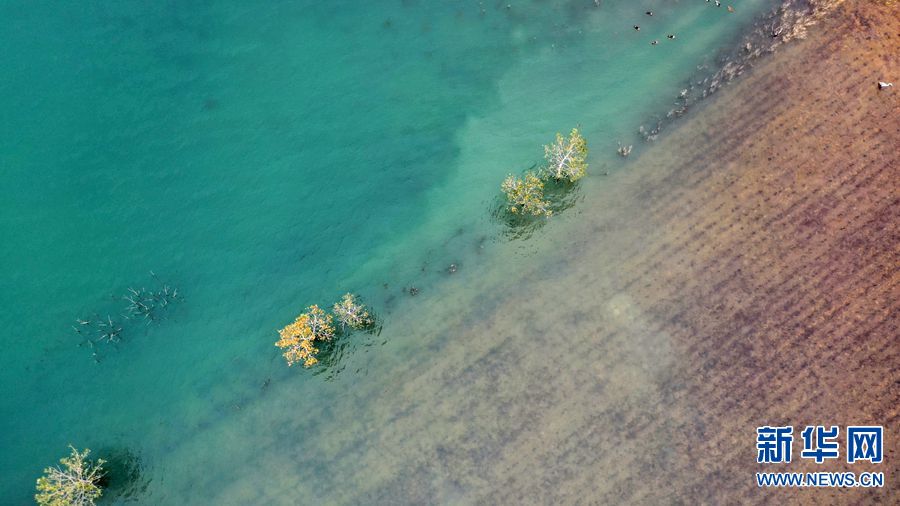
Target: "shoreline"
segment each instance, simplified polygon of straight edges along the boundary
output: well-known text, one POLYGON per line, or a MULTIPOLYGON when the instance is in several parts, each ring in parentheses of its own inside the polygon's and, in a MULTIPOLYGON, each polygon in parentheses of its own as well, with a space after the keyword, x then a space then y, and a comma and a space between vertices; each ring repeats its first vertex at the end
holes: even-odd
MULTIPOLYGON (((265 300, 274 302, 271 307, 264 303, 253 305, 241 304, 240 313, 249 315, 240 327, 217 333, 232 338, 214 353, 198 353, 191 357, 192 347, 185 348, 186 353, 170 360, 166 357, 173 348, 170 343, 179 342, 181 335, 206 335, 201 330, 204 317, 197 311, 177 325, 172 326, 149 339, 133 343, 133 348, 127 352, 129 357, 141 357, 135 367, 124 366, 124 359, 107 362, 98 368, 89 363, 88 374, 103 378, 114 377, 109 388, 91 395, 85 395, 82 406, 108 413, 118 419, 120 423, 107 422, 108 416, 95 421, 106 430, 123 430, 117 438, 130 447, 143 451, 143 457, 154 463, 146 471, 147 476, 160 484, 159 478, 167 475, 174 466, 186 466, 193 462, 198 462, 197 452, 200 441, 205 441, 208 448, 219 447, 228 436, 222 433, 242 426, 243 414, 252 409, 269 410, 269 416, 263 417, 256 426, 275 424, 281 430, 281 420, 291 420, 283 424, 288 427, 295 418, 299 418, 301 427, 311 425, 317 420, 332 420, 327 414, 295 414, 282 407, 287 399, 295 400, 299 397, 311 405, 319 405, 328 395, 321 394, 322 398, 300 395, 284 395, 283 391, 275 398, 261 389, 260 384, 267 384, 270 376, 277 379, 268 391, 274 391, 278 383, 283 383, 282 390, 293 389, 312 394, 323 377, 310 380, 298 379, 298 371, 286 369, 271 344, 271 338, 266 334, 262 339, 250 334, 273 332, 276 327, 270 324, 256 325, 252 322, 267 321, 272 315, 272 311, 279 312, 279 301, 285 299, 287 290, 269 295, 265 300), (171 392, 169 401, 166 394, 150 395, 145 405, 128 405, 127 392, 133 386, 171 392), (150 371, 153 367, 142 368, 142 364, 155 364, 179 371, 158 380, 154 379, 152 373, 142 377, 140 373, 150 371), (183 448, 186 453, 194 452, 193 458, 169 458, 175 447, 183 448), (227 368, 232 381, 223 383, 215 379, 214 373, 227 368), (194 391, 201 392, 205 398, 202 402, 194 400, 194 391), (245 348, 243 342, 251 342, 251 349, 245 348), (263 398, 267 399, 252 406, 253 401, 263 398), (166 423, 155 424, 157 416, 166 423), (208 434, 216 434, 220 438, 212 438, 208 434), (194 367, 184 366, 193 362, 194 367), (182 393, 182 387, 188 394, 182 393)), ((492 274, 496 258, 492 258, 491 266, 480 270, 474 261, 480 253, 472 253, 473 261, 466 263, 460 271, 451 278, 445 272, 440 262, 422 263, 422 272, 428 266, 439 268, 440 272, 436 274, 428 274, 430 283, 432 278, 441 277, 434 285, 443 284, 448 288, 439 290, 444 294, 450 293, 460 301, 455 309, 439 308, 448 299, 436 297, 426 303, 425 298, 430 298, 440 289, 430 290, 427 286, 423 290, 423 296, 413 299, 404 294, 397 297, 397 305, 403 304, 403 311, 408 310, 413 314, 418 314, 424 303, 429 307, 428 316, 435 317, 438 326, 461 332, 467 324, 456 319, 457 314, 471 318, 478 324, 483 316, 491 313, 492 307, 484 297, 479 297, 476 304, 468 304, 470 295, 464 286, 480 273, 492 274), (472 305, 477 305, 477 310, 466 315, 472 305), (457 290, 463 292, 457 295, 451 293, 457 290)), ((369 369, 384 368, 387 372, 382 375, 384 385, 395 385, 393 372, 397 370, 403 371, 410 366, 404 362, 411 361, 414 376, 420 371, 421 361, 440 360, 440 344, 432 341, 425 349, 415 340, 403 341, 401 336, 395 343, 389 343, 389 352, 377 354, 379 360, 399 349, 402 355, 396 358, 390 357, 383 363, 377 362, 369 369)), ((266 438, 248 430, 240 443, 232 440, 220 450, 200 455, 231 456, 238 455, 255 456, 264 454, 273 457, 265 463, 276 461, 288 453, 285 449, 269 451, 248 448, 251 443, 265 446, 266 438)), ((204 270, 185 269, 181 272, 193 281, 193 289, 186 283, 185 288, 189 289, 192 305, 199 311, 201 300, 221 302, 232 300, 239 301, 237 286, 233 292, 224 291, 213 296, 200 290, 209 283, 197 282, 212 272, 204 270), (201 275, 196 278, 194 272, 201 275)), ((169 487, 186 494, 189 490, 196 494, 202 494, 206 491, 219 490, 220 484, 226 481, 227 472, 210 473, 213 478, 207 482, 194 476, 186 475, 176 479, 169 474, 169 487), (180 483, 186 483, 190 486, 179 488, 180 483), (208 487, 194 486, 207 483, 208 487)), ((369 373, 361 373, 351 366, 368 363, 365 354, 370 343, 362 343, 354 360, 349 360, 344 365, 351 364, 350 371, 342 385, 354 390, 367 388, 351 383, 366 383, 362 378, 369 373)), ((81 424, 73 424, 67 437, 76 438, 92 447, 96 447, 101 443, 91 440, 85 440, 83 434, 94 432, 93 419, 81 424)), ((50 342, 58 348, 52 352, 54 357, 67 353, 71 347, 70 336, 58 336, 50 342)), ((27 465, 49 462, 55 455, 46 450, 27 451, 32 454, 47 454, 38 458, 17 459, 27 465)), ((26 470, 24 465, 16 464, 16 471, 21 473, 20 483, 31 484, 33 471, 26 470)), ((453 249, 474 249, 480 246, 465 241, 465 235, 458 239, 454 237, 453 249)), ((270 274, 284 268, 296 256, 290 255, 276 255, 278 266, 270 274)), ((31 370, 37 370, 39 374, 51 374, 46 360, 36 361, 31 370)), ((221 107, 216 106, 208 114, 218 115, 229 110, 229 101, 223 100, 221 107)), ((36 392, 53 391, 49 386, 64 384, 64 380, 58 380, 44 383, 36 392)), ((317 467, 318 462, 312 462, 307 466, 289 468, 295 472, 306 472, 317 467)), ((373 408, 372 401, 361 397, 359 403, 363 412, 373 408)), ((330 442, 314 445, 325 454, 322 460, 326 462, 331 458, 325 448, 330 442)), ((174 267, 187 265, 177 255, 171 264, 167 263, 170 272, 174 267)), ((147 496, 164 493, 166 487, 153 486, 147 496)), ((328 392, 333 392, 335 397, 347 394, 340 388, 324 388, 328 392)), ((80 367, 70 367, 59 376, 54 373, 55 378, 67 377, 70 371, 78 371, 80 367)), ((44 440, 39 446, 61 445, 59 441, 44 440)), ((495 192, 496 180, 481 186, 495 192)), ((537 139, 527 149, 539 148, 544 139, 537 139)), ((452 340, 455 336, 442 336, 434 341, 446 342, 452 340)), ((567 104, 569 100, 553 100, 553 107, 567 104)), ((394 291, 399 291, 402 279, 398 278, 398 283, 390 283, 394 291)), ((417 400, 416 395, 407 395, 399 402, 417 400)), ((59 306, 66 322, 71 315, 66 312, 63 305, 59 306)), ((351 436, 356 434, 354 425, 348 424, 347 430, 351 436)), ((261 298, 247 295, 244 291, 243 297, 260 302, 261 298)), ((707 10, 721 15, 722 20, 727 19, 722 11, 716 11, 712 8, 707 10)), ((687 74, 692 66, 677 66, 687 74)), ((23 377, 29 380, 42 376, 29 374, 23 377)), ((470 141, 459 141, 457 145, 473 145, 470 141)), ((156 269, 165 269, 155 262, 149 265, 156 269)), ((381 284, 375 284, 375 293, 381 293, 381 284)), ((16 420, 28 420, 28 415, 17 416, 16 420)), ((410 328, 418 329, 417 322, 410 322, 410 328)), ((207 316, 224 312, 207 313, 206 321, 214 321, 207 316)), ((564 219, 576 218, 577 209, 573 209, 573 215, 564 219)), ((416 263, 411 270, 418 272, 420 264, 416 263)), ((14 489, 27 491, 31 487, 23 486, 14 489)), ((107 274, 112 277, 123 272, 114 271, 107 274)), ((483 220, 493 222, 484 212, 483 220)), ((499 87, 502 79, 491 85, 499 87)), ((503 297, 497 297, 497 305, 502 302, 503 297)), ((327 434, 328 428, 323 426, 322 433, 327 434)), ((490 283, 491 288, 495 289, 499 285, 490 283)), ((592 73, 588 71, 582 74, 589 77, 592 73)), ((215 305, 226 308, 228 303, 215 305)), ((564 223, 554 223, 554 227, 564 225, 564 223)), ((145 262, 153 257, 141 257, 145 262)), ((435 244, 440 243, 442 238, 436 238, 435 244)), ((613 153, 609 157, 618 162, 613 153)), ((39 431, 34 430, 21 433, 35 433, 39 431)), ((455 263, 458 258, 447 258, 455 263)), ((590 89, 582 95, 591 95, 590 89)), ((34 384, 40 383, 40 379, 35 379, 34 384)), ((355 287, 357 283, 345 283, 355 287)), ((526 128, 530 130, 535 127, 531 125, 526 128)), ((64 404, 57 410, 62 412, 64 404)), ((105 290, 97 298, 105 295, 105 290)), ((228 321, 224 317, 218 321, 228 321)), ((417 286, 420 281, 415 277, 417 286)), ((635 124, 633 120, 626 124, 635 124)), ((93 307, 93 302, 86 305, 93 307)), ((598 135, 598 139, 606 137, 598 135)), ((516 276, 519 270, 514 270, 516 276)), ((380 345, 376 342, 373 347, 380 345)))
POLYGON ((839 6, 845 0, 783 0, 780 4, 761 16, 746 30, 739 34, 734 44, 714 57, 715 64, 702 64, 695 75, 685 81, 683 91, 674 99, 676 107, 669 109, 666 113, 647 120, 637 130, 644 142, 654 142, 662 130, 708 99, 725 86, 756 66, 763 63, 784 45, 804 39, 808 36, 808 30, 839 6))
MULTIPOLYGON (((456 314, 441 332, 441 361, 414 364, 398 376, 398 393, 378 404, 366 425, 393 428, 368 441, 369 431, 345 435, 344 443, 313 457, 339 476, 366 476, 333 497, 342 502, 579 503, 718 503, 788 501, 867 503, 882 500, 896 486, 898 441, 886 440, 885 489, 758 489, 754 483, 755 427, 767 424, 897 424, 900 398, 890 379, 898 376, 897 336, 900 293, 900 275, 896 274, 900 203, 896 198, 898 127, 889 121, 900 105, 897 95, 879 92, 874 83, 898 72, 897 57, 889 52, 900 26, 886 6, 848 0, 805 40, 788 45, 708 101, 701 113, 691 115, 623 170, 612 175, 578 208, 578 217, 548 228, 544 249, 560 246, 550 258, 504 286, 486 312, 470 310, 485 320, 475 326, 456 314), (387 455, 396 467, 378 466, 387 455)), ((844 471, 838 462, 814 466, 798 462, 789 471, 844 471)), ((350 402, 338 410, 349 416, 356 413, 350 402)))
MULTIPOLYGON (((785 500, 863 503, 880 499, 895 486, 900 464, 887 460, 877 468, 888 476, 884 490, 757 490, 752 478, 755 466, 753 429, 768 423, 897 425, 900 396, 891 382, 900 367, 895 341, 900 320, 900 277, 897 273, 900 213, 896 192, 900 163, 895 147, 900 144, 898 95, 877 90, 876 82, 898 74, 897 41, 900 23, 887 6, 848 0, 806 39, 783 47, 673 130, 623 174, 609 182, 608 202, 584 213, 600 217, 592 225, 573 223, 568 236, 581 238, 568 260, 574 273, 554 296, 597 301, 584 304, 573 315, 598 314, 594 327, 577 324, 575 333, 619 356, 614 361, 595 356, 615 372, 599 374, 625 391, 607 396, 624 404, 604 410, 556 444, 577 448, 583 432, 599 438, 597 448, 620 447, 618 459, 580 452, 581 459, 595 459, 594 473, 577 471, 568 501, 574 501, 578 490, 590 490, 593 478, 611 472, 616 483, 598 490, 601 502, 658 503, 683 501, 719 503, 785 500), (631 426, 625 444, 603 437, 598 426, 631 426)), ((798 462, 790 471, 844 471, 839 464, 812 466, 798 462)), ((884 452, 895 455, 900 445, 889 440, 884 452)), ((591 356, 590 345, 570 353, 591 356)), ((591 395, 585 395, 576 405, 590 405, 591 395)))
MULTIPOLYGON (((679 121, 609 174, 584 181, 577 205, 548 223, 532 242, 499 240, 487 248, 461 231, 423 253, 426 261, 409 265, 424 294, 411 298, 401 269, 384 289, 382 312, 397 332, 355 340, 340 367, 317 378, 298 379, 266 340, 223 340, 208 363, 226 365, 232 381, 168 374, 160 381, 136 375, 130 384, 186 390, 144 421, 115 410, 98 425, 122 423, 112 442, 140 452, 147 473, 132 488, 147 501, 274 502, 309 496, 326 503, 513 504, 625 503, 642 504, 802 501, 863 503, 881 501, 896 484, 898 443, 889 434, 885 462, 873 470, 888 474, 885 490, 758 490, 753 480, 753 467, 755 426, 766 424, 897 424, 898 351, 890 339, 898 334, 900 202, 896 196, 899 95, 866 88, 876 70, 897 81, 897 58, 883 49, 897 46, 898 20, 884 21, 886 8, 850 0, 807 39, 783 46, 774 57, 751 60, 730 85, 669 119, 679 121), (441 262, 450 249, 470 248, 459 272, 449 273, 441 262)), ((120 392, 129 367, 99 369, 120 392)), ((785 471, 846 471, 846 466, 803 466, 798 461, 785 471)), ((203 335, 197 319, 167 336, 203 335)), ((243 321, 222 335, 257 332, 254 324, 243 321)), ((708 71, 717 75, 742 64, 729 61, 708 71)), ((84 404, 104 409, 121 394, 84 404)), ((168 398, 147 395, 145 413, 168 398)), ((147 339, 144 351, 167 341, 147 339)), ((261 312, 248 304, 246 314, 261 312)))

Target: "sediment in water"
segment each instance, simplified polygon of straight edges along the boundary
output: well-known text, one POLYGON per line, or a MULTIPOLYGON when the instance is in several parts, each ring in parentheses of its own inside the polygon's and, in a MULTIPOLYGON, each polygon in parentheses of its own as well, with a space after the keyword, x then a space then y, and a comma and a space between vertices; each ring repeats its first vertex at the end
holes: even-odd
MULTIPOLYGON (((472 308, 477 317, 454 316, 441 331, 441 359, 413 365, 396 376, 397 390, 366 413, 366 429, 344 434, 331 448, 311 448, 310 457, 348 487, 328 491, 335 500, 350 503, 417 502, 421 503, 556 504, 765 503, 775 501, 858 504, 884 502, 900 470, 897 438, 885 439, 885 461, 877 467, 852 469, 886 472, 885 489, 758 489, 755 483, 755 427, 768 424, 896 425, 900 416, 898 328, 900 324, 900 232, 898 95, 878 91, 876 81, 897 72, 900 19, 889 5, 849 0, 820 20, 822 27, 754 68, 636 161, 629 171, 615 174, 582 203, 580 219, 546 229, 555 254, 500 287, 484 282, 488 309, 472 308)), ((793 463, 790 471, 846 471, 845 462, 793 463)), ((357 414, 351 402, 337 409, 347 416, 357 414)))
MULTIPOLYGON (((341 422, 339 428, 301 417, 275 426, 267 412, 280 406, 247 406, 239 427, 271 432, 270 446, 254 438, 254 474, 221 490, 222 498, 277 502, 300 496, 331 503, 598 504, 757 503, 783 501, 867 503, 883 499, 898 471, 896 439, 886 439, 885 462, 877 468, 889 477, 883 490, 759 490, 754 483, 755 427, 768 424, 897 425, 900 396, 895 385, 900 358, 896 343, 900 278, 897 273, 900 207, 897 196, 898 95, 878 92, 875 81, 897 71, 898 20, 887 6, 848 0, 806 38, 761 61, 631 164, 628 169, 588 185, 572 219, 552 222, 541 230, 543 244, 526 271, 519 263, 497 264, 497 274, 476 276, 464 268, 426 297, 407 298, 393 325, 409 329, 415 340, 388 342, 363 381, 319 385, 329 401, 311 408, 341 422), (457 283, 468 284, 466 294, 456 295, 457 283), (464 305, 451 297, 473 297, 464 305)), ((791 472, 847 470, 839 462, 814 466, 797 461, 791 472)), ((197 490, 212 489, 199 477, 197 490)))

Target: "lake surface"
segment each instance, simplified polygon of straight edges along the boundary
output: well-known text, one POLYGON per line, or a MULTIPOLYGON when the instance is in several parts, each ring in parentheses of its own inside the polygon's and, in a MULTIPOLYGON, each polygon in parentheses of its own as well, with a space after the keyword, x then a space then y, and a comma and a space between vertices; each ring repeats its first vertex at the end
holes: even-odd
MULTIPOLYGON (((687 81, 716 60, 772 1, 742 0, 734 13, 705 2, 624 1, 430 2, 409 0, 376 2, 202 2, 189 5, 175 2, 3 2, 0 61, 0 200, 0 301, 4 351, 0 357, 0 490, 3 504, 28 504, 36 477, 73 444, 132 465, 133 479, 113 481, 107 500, 150 504, 357 503, 374 489, 376 502, 416 497, 397 484, 411 454, 442 430, 394 434, 385 406, 416 405, 443 392, 406 383, 455 356, 441 353, 447 339, 471 334, 525 272, 553 262, 546 230, 589 218, 579 205, 611 190, 604 174, 629 169, 616 152, 617 143, 635 144, 635 157, 652 145, 639 140, 638 129, 669 110, 687 81), (575 126, 581 127, 591 149, 589 175, 573 195, 573 206, 539 227, 511 228, 497 211, 500 181, 541 161, 543 144, 575 126), (350 336, 327 367, 288 369, 275 346, 276 331, 310 304, 329 306, 348 290, 362 295, 381 318, 381 333, 350 336), (178 298, 152 322, 122 319, 128 288, 156 290, 166 285, 178 289, 178 298), (84 338, 108 317, 121 323, 121 343, 88 347, 84 338)), ((441 484, 430 497, 441 502, 469 502, 463 485, 441 484)), ((478 345, 502 342, 502 336, 482 332, 478 345)))

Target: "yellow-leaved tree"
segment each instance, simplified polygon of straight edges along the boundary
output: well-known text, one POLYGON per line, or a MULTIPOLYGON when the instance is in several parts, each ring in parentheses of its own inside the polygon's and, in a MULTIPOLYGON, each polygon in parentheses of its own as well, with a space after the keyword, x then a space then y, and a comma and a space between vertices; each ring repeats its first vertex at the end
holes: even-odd
POLYGON ((296 318, 294 322, 279 330, 280 339, 274 344, 283 350, 283 354, 289 366, 298 363, 302 363, 304 367, 310 367, 318 362, 316 355, 319 350, 313 345, 317 341, 330 341, 334 336, 333 316, 324 311, 316 305, 307 307, 307 312, 303 313, 296 318))
POLYGON ((103 493, 98 483, 104 475, 102 465, 106 462, 100 458, 95 462, 87 460, 90 450, 86 448, 82 453, 70 445, 71 455, 60 459, 60 465, 46 468, 42 477, 38 478, 37 482, 35 500, 39 506, 92 506, 103 493))
POLYGON ((565 183, 574 183, 586 175, 587 164, 586 159, 588 152, 586 142, 576 127, 567 138, 557 132, 555 142, 544 146, 544 153, 546 164, 539 169, 537 174, 530 171, 525 173, 523 177, 509 175, 500 186, 507 198, 507 208, 511 213, 519 215, 552 216, 553 209, 565 209, 565 202, 559 200, 572 188, 565 183), (551 180, 556 183, 549 187, 550 196, 545 196, 545 184, 551 180))
POLYGON ((544 182, 532 172, 527 172, 522 179, 510 174, 500 187, 507 197, 509 211, 515 214, 528 214, 536 216, 549 216, 553 213, 550 208, 550 202, 544 198, 544 182))

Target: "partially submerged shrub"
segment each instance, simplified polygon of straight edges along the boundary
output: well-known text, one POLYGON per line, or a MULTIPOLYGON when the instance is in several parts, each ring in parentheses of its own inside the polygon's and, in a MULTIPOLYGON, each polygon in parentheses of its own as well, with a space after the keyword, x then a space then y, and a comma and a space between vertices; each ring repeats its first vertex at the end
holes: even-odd
POLYGON ((555 142, 544 147, 546 163, 545 171, 546 175, 556 180, 566 179, 570 182, 574 182, 583 177, 587 167, 586 159, 588 151, 585 140, 576 128, 572 130, 568 138, 564 138, 561 134, 557 132, 555 142))
POLYGON ((527 172, 522 179, 512 175, 508 176, 501 186, 502 191, 506 194, 509 206, 509 211, 515 214, 528 214, 536 216, 544 215, 549 217, 552 213, 549 201, 545 200, 543 190, 544 182, 533 173, 527 172))
POLYGON ((516 215, 551 216, 554 209, 558 209, 560 205, 556 198, 545 196, 545 182, 553 182, 558 189, 563 188, 567 191, 573 188, 566 183, 573 183, 585 176, 587 167, 586 158, 588 152, 586 142, 577 129, 573 129, 567 139, 557 132, 555 142, 544 146, 546 165, 540 168, 538 175, 529 171, 521 178, 509 174, 500 187, 507 197, 508 204, 507 210, 516 215))
POLYGON ((347 293, 342 298, 340 302, 334 304, 333 309, 333 313, 343 328, 348 328, 358 330, 371 326, 374 322, 374 318, 370 315, 365 306, 357 301, 357 297, 353 294, 347 293))
POLYGON ((317 341, 330 341, 334 336, 333 316, 325 312, 315 304, 307 308, 307 312, 298 316, 295 321, 279 331, 280 339, 274 345, 284 350, 283 354, 289 366, 298 363, 302 363, 304 367, 310 367, 318 362, 316 355, 319 351, 313 344, 317 341))
POLYGON ((332 306, 332 314, 328 314, 317 305, 311 305, 289 325, 278 331, 281 338, 274 344, 283 350, 283 354, 289 366, 299 362, 307 368, 320 363, 327 369, 334 365, 343 352, 346 344, 335 338, 337 334, 334 323, 335 319, 340 325, 340 336, 346 336, 357 330, 376 333, 380 330, 376 318, 365 305, 360 302, 358 296, 347 292, 340 300, 332 306))
POLYGON ((102 466, 106 461, 100 459, 95 462, 87 460, 90 450, 86 448, 82 453, 70 445, 71 455, 60 459, 60 465, 46 468, 42 477, 38 478, 37 482, 35 500, 39 506, 92 506, 98 498, 103 494, 98 482, 105 475, 102 466))

